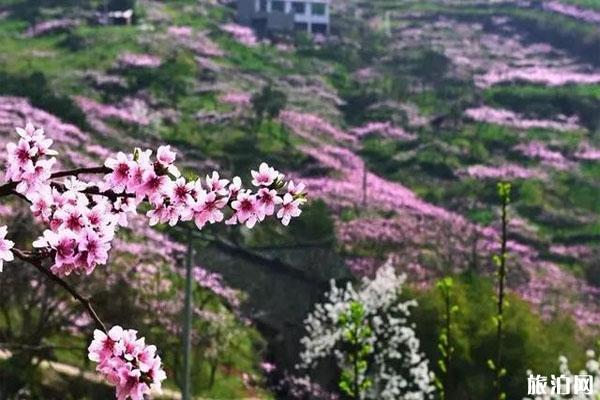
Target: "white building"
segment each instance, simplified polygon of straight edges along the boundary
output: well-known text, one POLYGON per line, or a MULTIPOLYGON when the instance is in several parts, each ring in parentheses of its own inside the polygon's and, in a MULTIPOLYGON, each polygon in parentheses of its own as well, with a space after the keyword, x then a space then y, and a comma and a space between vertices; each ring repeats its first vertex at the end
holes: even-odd
POLYGON ((292 29, 314 33, 328 34, 330 30, 330 0, 237 0, 238 14, 238 18, 240 22, 252 26, 258 30, 290 30, 292 29))

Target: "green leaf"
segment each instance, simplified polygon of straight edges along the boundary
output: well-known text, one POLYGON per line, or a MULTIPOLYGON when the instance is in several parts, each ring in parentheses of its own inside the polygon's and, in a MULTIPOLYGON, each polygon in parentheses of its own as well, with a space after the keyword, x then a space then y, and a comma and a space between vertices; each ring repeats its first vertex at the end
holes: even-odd
POLYGON ((446 366, 444 362, 440 360, 438 363, 438 365, 442 373, 446 374, 447 370, 446 366))
POLYGON ((501 266, 502 260, 500 256, 498 255, 493 255, 493 261, 496 266, 499 267, 501 266))

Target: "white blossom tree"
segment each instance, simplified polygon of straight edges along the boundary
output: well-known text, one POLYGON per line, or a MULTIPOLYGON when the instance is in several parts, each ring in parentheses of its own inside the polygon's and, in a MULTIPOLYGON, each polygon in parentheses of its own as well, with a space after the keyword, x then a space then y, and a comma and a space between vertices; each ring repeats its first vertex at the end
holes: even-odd
POLYGON ((356 289, 350 282, 345 288, 338 288, 333 281, 324 303, 318 304, 305 321, 307 335, 300 340, 303 347, 299 369, 308 370, 315 367, 319 361, 332 355, 342 371, 341 389, 355 399, 390 399, 420 400, 432 398, 434 389, 433 382, 433 375, 429 370, 428 361, 419 349, 420 343, 409 320, 410 308, 416 306, 416 301, 403 301, 400 296, 402 286, 405 282, 405 276, 397 274, 389 261, 379 269, 374 280, 364 278, 356 289), (355 390, 344 390, 352 383, 345 382, 344 376, 349 377, 356 383, 355 390), (362 317, 362 325, 358 327, 359 323, 357 316, 362 317), (351 348, 360 349, 353 354, 351 348), (353 336, 351 332, 359 333, 353 336))

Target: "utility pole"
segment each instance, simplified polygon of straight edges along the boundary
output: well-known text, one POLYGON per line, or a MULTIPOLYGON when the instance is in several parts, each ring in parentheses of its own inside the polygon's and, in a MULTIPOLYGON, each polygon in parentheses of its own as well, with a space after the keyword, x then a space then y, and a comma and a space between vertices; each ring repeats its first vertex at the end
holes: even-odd
POLYGON ((362 197, 363 208, 366 208, 367 204, 367 168, 366 161, 363 161, 363 182, 362 180, 363 199, 362 197))
POLYGON ((390 16, 390 12, 389 10, 385 12, 384 29, 385 34, 387 37, 391 37, 392 36, 391 25, 390 16))
POLYGON ((183 330, 183 344, 184 360, 183 367, 184 369, 182 395, 182 400, 191 400, 191 342, 192 320, 193 316, 192 309, 193 281, 192 276, 192 271, 193 255, 194 251, 191 230, 188 230, 188 243, 186 263, 185 299, 184 307, 183 330))

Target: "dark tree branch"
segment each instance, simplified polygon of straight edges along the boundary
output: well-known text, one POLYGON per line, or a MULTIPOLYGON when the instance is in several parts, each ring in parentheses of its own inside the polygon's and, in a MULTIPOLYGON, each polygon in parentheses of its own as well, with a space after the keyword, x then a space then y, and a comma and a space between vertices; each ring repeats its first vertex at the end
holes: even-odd
POLYGON ((72 287, 65 281, 53 273, 42 265, 41 260, 47 256, 47 253, 37 254, 31 254, 15 248, 13 248, 12 251, 16 257, 32 265, 40 272, 67 291, 72 297, 83 305, 89 315, 94 321, 98 328, 107 334, 107 330, 104 324, 98 316, 89 299, 82 296, 72 287))
MULTIPOLYGON (((133 198, 137 196, 133 193, 127 193, 125 192, 121 193, 117 193, 111 190, 104 191, 100 191, 100 189, 96 186, 91 186, 81 191, 81 193, 89 195, 97 195, 109 198, 113 202, 120 198, 133 198)), ((55 182, 51 182, 50 185, 55 188, 61 191, 65 191, 66 189, 63 184, 55 182)))
POLYGON ((2 197, 17 194, 16 190, 17 184, 16 182, 10 182, 0 186, 0 197, 2 197))
POLYGON ((93 195, 98 195, 103 196, 108 198, 112 201, 116 201, 119 198, 134 198, 137 196, 133 193, 117 193, 111 190, 104 191, 100 191, 97 186, 92 186, 82 191, 82 193, 93 195))
POLYGON ((98 167, 80 168, 74 169, 57 172, 51 175, 51 179, 53 179, 70 176, 74 176, 78 177, 79 175, 86 174, 107 174, 113 171, 109 168, 104 166, 98 167))
POLYGON ((11 190, 8 194, 10 195, 14 195, 20 198, 26 202, 30 204, 31 204, 31 201, 24 195, 20 193, 15 190, 11 190))

